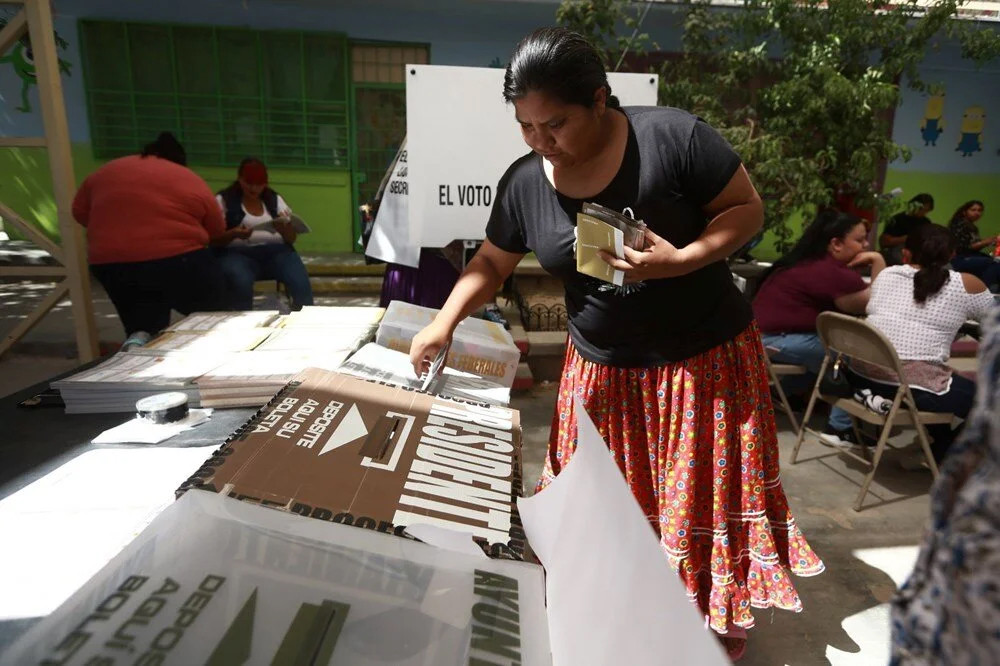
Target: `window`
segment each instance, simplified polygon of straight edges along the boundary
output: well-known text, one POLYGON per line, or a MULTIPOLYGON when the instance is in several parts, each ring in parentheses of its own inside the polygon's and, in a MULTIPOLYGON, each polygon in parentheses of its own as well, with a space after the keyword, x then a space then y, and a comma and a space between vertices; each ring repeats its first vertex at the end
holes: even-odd
POLYGON ((271 166, 350 168, 350 116, 346 37, 340 34, 96 21, 83 20, 80 26, 86 89, 93 150, 98 158, 112 158, 132 153, 165 129, 175 132, 184 144, 191 164, 231 166, 247 156, 257 156, 271 166))
POLYGON ((359 202, 370 202, 375 198, 380 182, 393 159, 406 133, 405 64, 427 64, 429 60, 429 49, 427 45, 414 43, 370 43, 358 42, 351 45, 351 70, 354 89, 356 146, 358 179, 357 198, 359 202))
POLYGON ((405 84, 404 65, 409 64, 427 64, 429 51, 426 46, 419 44, 396 45, 392 44, 370 44, 358 43, 352 45, 352 79, 355 84, 369 83, 378 84, 405 84))

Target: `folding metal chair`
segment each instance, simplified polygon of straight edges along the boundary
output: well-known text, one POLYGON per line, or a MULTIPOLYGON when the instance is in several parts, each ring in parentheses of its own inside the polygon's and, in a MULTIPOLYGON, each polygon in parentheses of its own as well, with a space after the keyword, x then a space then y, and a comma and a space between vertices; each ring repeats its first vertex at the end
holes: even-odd
POLYGON ((780 377, 791 375, 802 375, 806 374, 807 370, 804 366, 791 364, 776 363, 772 362, 765 347, 765 357, 769 378, 769 384, 774 390, 778 397, 780 402, 780 406, 786 414, 791 424, 793 431, 798 431, 800 426, 791 407, 784 390, 780 382, 780 377))
POLYGON ((938 470, 932 454, 924 424, 949 424, 954 416, 950 413, 922 412, 917 409, 911 388, 903 379, 902 365, 893 346, 882 333, 861 319, 833 312, 823 312, 817 319, 817 331, 826 351, 824 359, 799 430, 798 437, 792 456, 792 464, 796 463, 806 432, 818 438, 820 434, 807 425, 818 398, 849 412, 857 434, 859 419, 881 428, 872 460, 845 450, 845 454, 870 466, 870 470, 863 483, 853 508, 860 510, 886 446, 892 426, 907 426, 915 428, 919 442, 934 478, 937 478, 938 470), (889 412, 883 415, 872 411, 850 398, 841 398, 820 394, 821 380, 835 357, 858 360, 877 365, 892 371, 902 381, 893 398, 889 412))

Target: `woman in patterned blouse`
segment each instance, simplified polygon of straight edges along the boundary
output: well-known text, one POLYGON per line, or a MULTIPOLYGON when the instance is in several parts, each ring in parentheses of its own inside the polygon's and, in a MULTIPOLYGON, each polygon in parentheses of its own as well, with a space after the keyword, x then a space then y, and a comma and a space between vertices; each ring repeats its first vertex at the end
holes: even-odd
MULTIPOLYGON (((872 285, 871 296, 867 306, 868 322, 886 336, 895 349, 902 363, 904 378, 910 386, 918 409, 931 412, 948 412, 964 420, 971 408, 975 390, 974 382, 954 372, 948 365, 952 342, 963 323, 969 319, 982 320, 993 306, 994 299, 980 279, 970 274, 948 270, 947 263, 953 252, 951 237, 944 227, 931 224, 920 227, 908 236, 903 252, 904 265, 886 268, 872 285)), ((873 393, 892 399, 900 382, 895 375, 881 367, 852 362, 854 388, 869 388, 873 393)), ((933 440, 931 447, 935 458, 941 462, 958 432, 949 424, 927 426, 927 431, 933 440)))
POLYGON ((956 255, 951 263, 955 270, 976 275, 995 293, 1000 282, 1000 265, 981 250, 997 242, 998 237, 981 238, 977 224, 984 211, 983 202, 976 200, 971 200, 959 207, 949 222, 949 227, 955 246, 956 255))

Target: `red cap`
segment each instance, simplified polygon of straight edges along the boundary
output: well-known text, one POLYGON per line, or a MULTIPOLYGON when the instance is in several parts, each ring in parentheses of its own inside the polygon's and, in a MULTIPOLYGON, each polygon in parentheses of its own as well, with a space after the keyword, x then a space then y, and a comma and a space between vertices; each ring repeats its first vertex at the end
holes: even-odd
POLYGON ((261 162, 250 162, 241 168, 239 176, 248 183, 254 185, 267 185, 268 181, 268 176, 266 167, 261 162))

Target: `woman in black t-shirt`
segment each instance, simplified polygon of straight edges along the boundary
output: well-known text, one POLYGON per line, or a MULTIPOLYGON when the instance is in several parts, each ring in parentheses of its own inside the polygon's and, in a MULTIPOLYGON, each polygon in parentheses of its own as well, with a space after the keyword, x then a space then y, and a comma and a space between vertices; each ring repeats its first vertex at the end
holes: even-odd
POLYGON ((724 259, 755 235, 763 222, 762 204, 739 158, 717 132, 691 114, 672 108, 621 108, 611 93, 599 55, 581 36, 560 28, 543 28, 519 43, 505 74, 504 98, 514 105, 524 140, 533 151, 515 162, 501 178, 483 246, 466 269, 436 320, 414 338, 410 355, 418 374, 451 337, 459 321, 492 297, 526 252, 534 251, 541 265, 564 282, 570 336, 541 489, 571 458, 577 437, 573 400, 578 395, 609 446, 635 496, 660 537, 662 547, 713 630, 724 635, 734 656, 743 649, 746 629, 755 623, 749 606, 798 609, 802 606, 786 571, 814 575, 824 568, 795 526, 779 481, 777 438, 760 337, 747 302, 734 286, 724 259), (622 212, 627 207, 648 225, 643 251, 626 250, 624 260, 605 255, 604 260, 625 273, 626 289, 618 289, 576 271, 574 230, 577 213, 587 200, 622 212))

